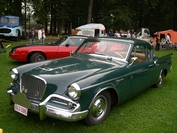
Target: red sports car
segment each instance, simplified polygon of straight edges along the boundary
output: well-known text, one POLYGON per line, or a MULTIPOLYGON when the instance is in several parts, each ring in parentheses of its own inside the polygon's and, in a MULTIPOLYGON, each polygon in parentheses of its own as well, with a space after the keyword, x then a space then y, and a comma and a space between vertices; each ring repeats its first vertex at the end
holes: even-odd
POLYGON ((60 58, 70 56, 70 53, 75 51, 87 37, 83 36, 63 36, 62 38, 51 44, 39 45, 23 45, 14 47, 10 50, 9 55, 12 59, 17 60, 20 62, 36 62, 45 60, 49 59, 60 58))

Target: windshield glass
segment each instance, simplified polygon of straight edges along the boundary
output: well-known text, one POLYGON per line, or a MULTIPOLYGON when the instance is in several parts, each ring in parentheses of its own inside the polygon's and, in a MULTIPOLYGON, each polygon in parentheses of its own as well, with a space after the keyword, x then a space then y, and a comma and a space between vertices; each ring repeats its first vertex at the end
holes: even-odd
POLYGON ((78 53, 93 54, 97 54, 105 56, 113 57, 121 59, 126 59, 128 55, 128 52, 130 48, 130 44, 122 42, 116 41, 109 41, 103 40, 99 42, 86 42, 74 53, 78 53))
POLYGON ((73 46, 77 46, 77 47, 81 45, 81 43, 83 43, 85 39, 86 38, 77 37, 79 38, 73 37, 74 38, 65 36, 55 42, 54 45, 59 45, 66 46, 64 45, 73 46))
POLYGON ((11 18, 5 17, 1 17, 0 19, 0 23, 3 24, 10 24, 15 25, 19 24, 19 19, 17 18, 11 18))
POLYGON ((65 36, 61 38, 55 42, 54 43, 55 45, 59 45, 63 43, 63 42, 67 40, 67 38, 69 37, 65 36))

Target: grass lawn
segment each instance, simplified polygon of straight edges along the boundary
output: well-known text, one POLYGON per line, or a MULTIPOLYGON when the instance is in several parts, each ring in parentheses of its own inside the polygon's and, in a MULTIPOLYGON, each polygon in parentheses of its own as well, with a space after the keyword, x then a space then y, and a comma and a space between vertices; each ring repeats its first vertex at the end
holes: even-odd
MULTIPOLYGON (((58 120, 50 118, 46 118, 44 121, 39 120, 39 116, 37 114, 29 113, 28 118, 18 113, 13 110, 13 106, 9 104, 9 95, 5 92, 11 82, 11 77, 10 79, 9 73, 9 69, 23 64, 9 58, 7 53, 0 54, 0 102, 0 128, 2 128, 4 133, 67 133, 129 133, 177 133, 177 86, 177 80, 176 76, 177 72, 177 51, 173 50, 166 51, 162 50, 155 52, 158 56, 164 55, 169 53, 173 53, 173 69, 165 79, 163 86, 160 88, 150 88, 146 91, 142 93, 130 100, 118 106, 113 107, 110 112, 106 120, 102 123, 98 125, 90 127, 86 126, 80 122, 75 122, 71 123, 58 120)), ((4 45, 6 46, 10 43, 12 45, 6 50, 8 50, 13 46, 19 44, 19 42, 5 42, 4 45)), ((24 43, 28 41, 22 40, 20 43, 24 43)))

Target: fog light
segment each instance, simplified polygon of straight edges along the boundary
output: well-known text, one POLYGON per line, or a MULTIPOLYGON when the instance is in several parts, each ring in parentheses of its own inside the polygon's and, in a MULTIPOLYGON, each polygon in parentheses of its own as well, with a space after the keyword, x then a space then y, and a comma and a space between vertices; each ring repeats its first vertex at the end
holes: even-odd
POLYGON ((68 101, 67 106, 70 110, 73 106, 74 105, 70 102, 69 103, 68 101))
POLYGON ((18 72, 16 68, 14 68, 10 71, 10 75, 13 80, 17 80, 18 76, 18 72))

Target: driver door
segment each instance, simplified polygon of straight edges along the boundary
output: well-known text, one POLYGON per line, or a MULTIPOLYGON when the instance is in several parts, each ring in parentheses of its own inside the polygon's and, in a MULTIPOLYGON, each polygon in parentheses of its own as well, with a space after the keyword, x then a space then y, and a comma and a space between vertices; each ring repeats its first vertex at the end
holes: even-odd
POLYGON ((129 68, 131 73, 130 76, 130 86, 129 95, 133 96, 138 94, 139 93, 140 93, 151 86, 152 85, 152 81, 153 69, 154 64, 150 53, 151 49, 143 46, 135 46, 132 51, 131 56, 136 57, 137 57, 137 59, 129 68))

